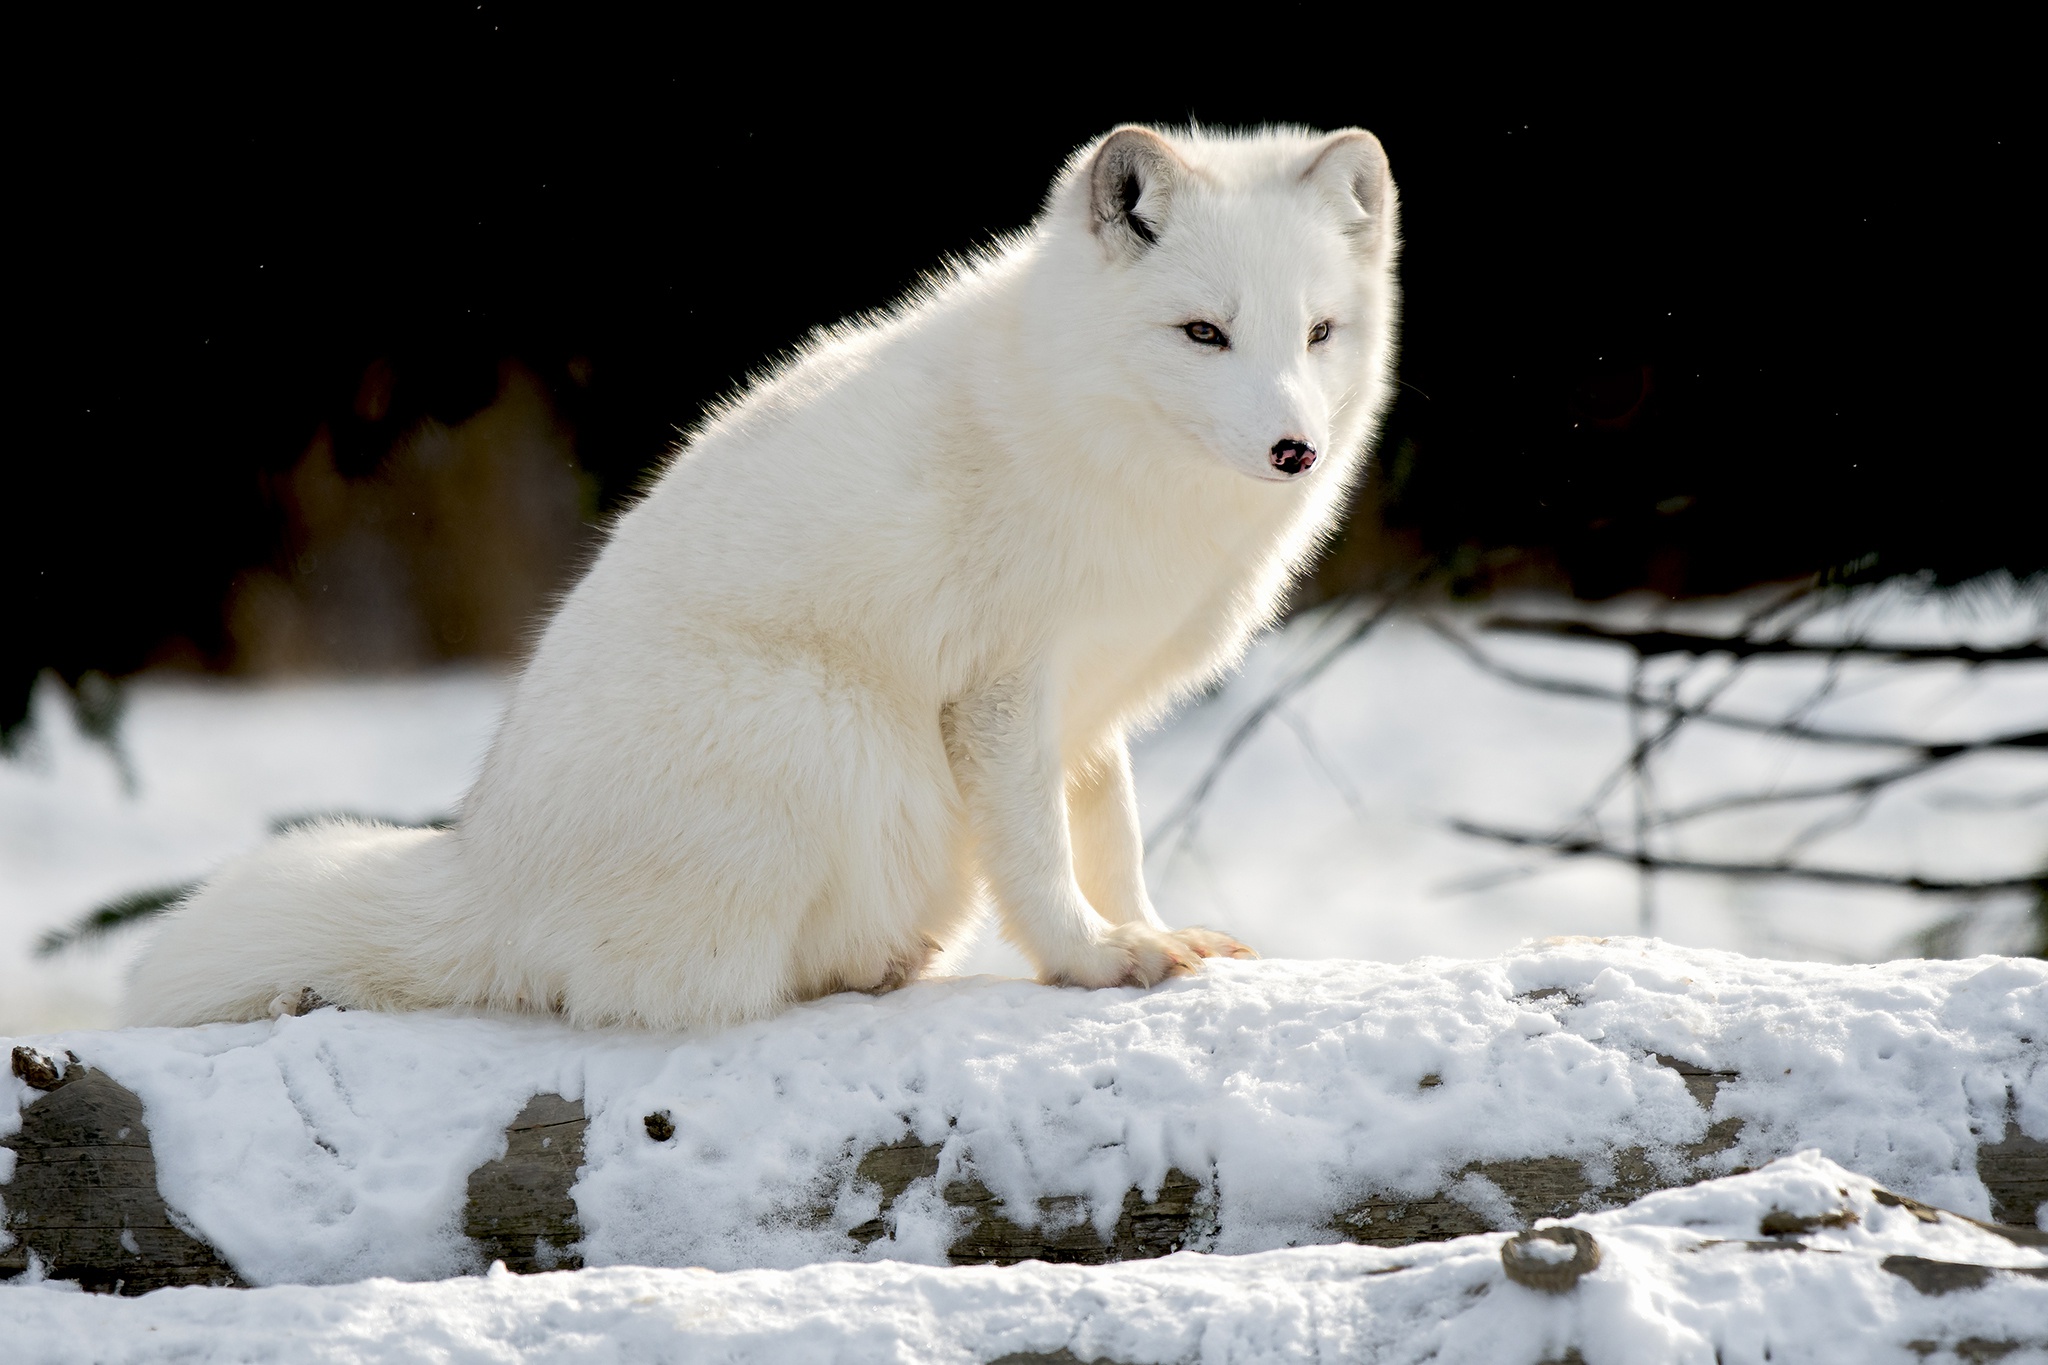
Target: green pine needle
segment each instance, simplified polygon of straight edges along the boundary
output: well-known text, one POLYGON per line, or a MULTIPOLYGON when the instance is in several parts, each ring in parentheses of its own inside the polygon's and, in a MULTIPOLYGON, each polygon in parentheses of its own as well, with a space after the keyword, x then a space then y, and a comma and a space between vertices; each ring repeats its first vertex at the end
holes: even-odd
MULTIPOLYGON (((202 883, 194 880, 131 893, 96 907, 70 925, 48 931, 37 941, 36 956, 49 957, 81 944, 96 942, 123 928, 158 915, 193 893, 202 883)), ((270 828, 274 835, 337 819, 403 827, 445 829, 453 826, 453 815, 437 815, 421 822, 345 811, 300 813, 272 820, 270 828)))
POLYGON ((97 907, 67 927, 47 931, 37 943, 37 957, 49 957, 76 945, 100 940, 121 928, 161 913, 196 890, 200 883, 192 881, 131 893, 97 907))

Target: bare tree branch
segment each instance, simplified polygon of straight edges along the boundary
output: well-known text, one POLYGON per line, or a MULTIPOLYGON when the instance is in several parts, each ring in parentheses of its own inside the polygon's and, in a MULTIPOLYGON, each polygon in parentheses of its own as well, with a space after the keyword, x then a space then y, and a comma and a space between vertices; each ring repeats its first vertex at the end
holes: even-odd
POLYGON ((1377 629, 1414 590, 1416 583, 1390 593, 1306 665, 1278 683, 1227 736, 1198 779, 1172 811, 1152 831, 1145 841, 1145 853, 1151 854, 1167 836, 1185 826, 1191 826, 1225 767, 1259 728, 1290 699, 1318 678, 1341 656, 1377 629))
POLYGON ((1643 707, 1649 704, 1643 689, 1643 672, 1639 658, 1628 693, 1617 694, 1627 699, 1630 724, 1630 748, 1619 764, 1612 768, 1564 827, 1568 830, 1582 828, 1598 829, 1598 814, 1623 780, 1641 772, 1651 754, 1672 742, 1688 718, 1717 700, 1739 677, 1739 666, 1731 670, 1689 711, 1679 706, 1676 693, 1696 669, 1698 661, 1665 689, 1665 695, 1658 703, 1666 713, 1664 721, 1654 734, 1643 735, 1639 717, 1643 707))
MULTIPOLYGON (((1631 747, 1620 763, 1610 770, 1562 830, 1584 829, 1599 833, 1599 813, 1624 779, 1633 777, 1639 793, 1646 792, 1647 765, 1651 755, 1672 743, 1691 714, 1709 709, 1740 677, 1744 661, 1738 659, 1717 683, 1693 704, 1692 713, 1679 706, 1680 691, 1699 672, 1709 656, 1696 654, 1681 674, 1666 684, 1658 704, 1667 714, 1655 734, 1644 736, 1641 724, 1647 660, 1638 655, 1627 698, 1631 747)), ((1789 617, 1775 622, 1776 633, 1786 634, 1826 607, 1827 601, 1809 581, 1769 599, 1745 615, 1738 629, 1744 634, 1761 629, 1789 608, 1797 608, 1789 617)), ((1638 848, 1647 847, 1647 830, 1640 818, 1650 812, 1639 802, 1638 848)), ((1651 912, 1649 880, 1646 875, 1641 910, 1646 918, 1651 912)), ((1431 622, 1441 632, 1450 629, 1438 621, 1431 622)), ((1808 704, 1816 704, 1828 684, 1808 704)), ((1831 677, 1837 666, 1831 662, 1829 668, 1831 677)))
MULTIPOLYGON (((1649 767, 1650 749, 1677 731, 1682 721, 1674 717, 1667 722, 1657 740, 1651 740, 1645 733, 1645 709, 1640 700, 1644 692, 1646 659, 1639 654, 1634 660, 1627 709, 1630 751, 1624 765, 1631 779, 1635 850, 1638 856, 1638 911, 1639 931, 1646 936, 1652 935, 1655 918, 1655 878, 1650 857, 1650 836, 1653 798, 1649 767)), ((1668 692, 1675 699, 1676 683, 1668 692)))
MULTIPOLYGON (((1950 762, 1983 751, 1985 744, 1946 746, 1943 750, 1912 762, 1837 781, 1766 792, 1714 798, 1662 813, 1654 823, 1672 825, 1728 811, 1777 804, 1787 804, 1840 796, 1864 796, 1919 776, 1950 762)), ((1972 799, 1959 793, 1943 800, 1941 804, 1974 809, 2018 809, 2048 799, 2048 787, 2006 798, 1972 799)), ((2039 739, 2023 735, 2017 740, 2039 739)))
MULTIPOLYGON (((2048 730, 2007 734, 1971 741, 1940 743, 1883 733, 1826 729, 1708 710, 1704 706, 1675 703, 1671 709, 1686 719, 1734 729, 1818 743, 1913 750, 1928 757, 1953 755, 1966 750, 2006 748, 2048 748, 2048 730)), ((1630 693, 1620 689, 1527 672, 1493 658, 1456 630, 1426 614, 1418 618, 1483 671, 1519 686, 1547 693, 1615 703, 1628 704, 1630 693)), ((1655 698, 1644 698, 1646 704, 1659 704, 1655 698)))
POLYGON ((1857 794, 1840 809, 1825 812, 1795 833, 1779 851, 1777 862, 1789 864, 1823 839, 1852 827, 1861 822, 1873 807, 1879 794, 1877 790, 1869 790, 1857 794))
POLYGON ((1284 705, 1276 713, 1279 718, 1295 735, 1307 755, 1326 779, 1344 800, 1354 816, 1362 817, 1364 812, 1362 799, 1350 780, 1335 767, 1324 752, 1305 716, 1293 705, 1284 705))
POLYGON ((1481 621, 1480 630, 1548 635, 1624 645, 1642 657, 1676 654, 1726 653, 1739 658, 1773 655, 1806 656, 1859 656, 1897 661, 1956 661, 1974 665, 2048 660, 2048 642, 2036 641, 2000 649, 1982 649, 1971 646, 1915 646, 1879 644, 1861 640, 1814 644, 1784 639, 1752 639, 1741 633, 1724 636, 1665 630, 1621 631, 1578 620, 1500 616, 1481 621))
POLYGON ((1495 827, 1463 820, 1453 820, 1450 825, 1460 833, 1514 846, 1547 849, 1562 856, 1592 856, 1656 870, 1736 877, 1780 877, 1836 884, 1892 887, 1923 894, 1972 895, 2018 890, 2048 890, 2048 871, 2009 877, 1978 880, 1953 880, 1835 868, 1819 868, 1780 863, 1743 863, 1655 857, 1610 845, 1596 839, 1575 838, 1495 827))
POLYGON ((2020 810, 2048 802, 2048 785, 2017 793, 2001 795, 1983 795, 1967 792, 1952 792, 1931 794, 1927 799, 1929 804, 1942 809, 1988 811, 2020 810))

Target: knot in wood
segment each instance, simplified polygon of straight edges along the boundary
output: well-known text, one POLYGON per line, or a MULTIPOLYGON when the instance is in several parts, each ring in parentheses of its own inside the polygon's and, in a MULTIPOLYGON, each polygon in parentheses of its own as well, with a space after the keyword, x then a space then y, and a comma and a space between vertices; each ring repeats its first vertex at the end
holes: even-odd
POLYGON ((1502 1245, 1501 1258, 1505 1272, 1510 1280, 1529 1288, 1551 1293, 1561 1293, 1572 1289, 1580 1278, 1600 1265, 1601 1252, 1597 1242, 1590 1234, 1576 1228, 1557 1226, 1518 1233, 1502 1245))
POLYGON ((1859 1221, 1857 1214, 1846 1207, 1824 1214, 1800 1215, 1773 1206, 1760 1220, 1759 1230, 1762 1235, 1777 1237, 1801 1236, 1822 1228, 1841 1228, 1859 1221))

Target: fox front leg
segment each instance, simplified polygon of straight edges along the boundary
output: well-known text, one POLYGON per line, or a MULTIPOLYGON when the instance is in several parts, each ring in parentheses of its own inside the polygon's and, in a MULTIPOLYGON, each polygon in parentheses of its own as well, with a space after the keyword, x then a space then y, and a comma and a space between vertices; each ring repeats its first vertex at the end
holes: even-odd
POLYGON ((945 721, 948 755, 973 827, 983 873, 994 894, 1004 933, 1035 961, 1045 982, 1090 986, 1148 985, 1195 968, 1200 955, 1144 917, 1113 925, 1088 902, 1075 875, 1061 761, 1049 691, 1036 673, 1001 677, 947 707, 945 721))
POLYGON ((1198 927, 1168 931, 1150 901, 1144 882, 1142 837, 1127 744, 1118 734, 1068 771, 1066 793, 1076 875, 1083 891, 1096 910, 1112 924, 1142 923, 1170 934, 1198 957, 1254 958, 1258 954, 1229 935, 1198 927))

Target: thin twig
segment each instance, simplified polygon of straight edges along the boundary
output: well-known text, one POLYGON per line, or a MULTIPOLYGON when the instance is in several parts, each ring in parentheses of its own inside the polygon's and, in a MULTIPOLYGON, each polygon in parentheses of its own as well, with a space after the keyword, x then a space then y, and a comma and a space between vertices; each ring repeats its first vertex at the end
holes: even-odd
MULTIPOLYGON (((1675 708, 1686 720, 1696 720, 1722 727, 1819 743, 1912 750, 1930 756, 1951 754, 1965 750, 2004 748, 2048 748, 2048 730, 2013 733, 1972 741, 1940 743, 1881 733, 1822 729, 1772 720, 1706 710, 1702 707, 1680 704, 1675 708)), ((1423 614, 1418 619, 1442 636, 1483 671, 1520 686, 1548 693, 1616 703, 1626 702, 1629 694, 1619 689, 1525 672, 1492 658, 1459 633, 1423 614)))
POLYGON ((1277 684, 1228 734, 1196 782, 1178 804, 1153 830, 1145 843, 1145 854, 1151 854, 1167 836, 1193 822, 1219 777, 1239 750, 1282 705, 1323 674, 1335 661, 1384 622, 1413 589, 1392 592, 1306 665, 1277 684))
POLYGON ((1968 881, 1896 875, 1837 868, 1819 868, 1777 863, 1743 863, 1649 857, 1596 840, 1568 838, 1489 826, 1457 819, 1450 824, 1457 832, 1514 846, 1544 848, 1563 856, 1591 856, 1637 865, 1647 864, 1657 870, 1737 877, 1782 877, 1831 883, 1891 887, 1926 894, 1976 895, 2002 891, 2048 889, 2048 871, 2011 877, 1968 881))
POLYGON ((2048 802, 2048 785, 2008 795, 1983 795, 1967 792, 1950 792, 1930 794, 1926 799, 1929 804, 1941 809, 1988 811, 2005 811, 2025 809, 2048 802))
MULTIPOLYGON (((1682 672, 1665 686, 1662 699, 1665 721, 1654 735, 1644 737, 1640 723, 1648 659, 1638 654, 1629 690, 1630 751, 1608 774, 1570 822, 1560 829, 1560 838, 1581 827, 1599 837, 1598 813, 1624 777, 1631 777, 1638 796, 1636 848, 1647 857, 1652 801, 1649 796, 1648 764, 1651 754, 1673 743, 1687 720, 1707 713, 1741 678, 1746 660, 1735 658, 1720 678, 1688 707, 1680 703, 1681 691, 1704 666, 1710 655, 1694 654, 1682 672)), ((1745 614, 1737 629, 1744 636, 1762 630, 1776 617, 1774 635, 1786 635, 1826 608, 1827 598, 1814 592, 1812 583, 1804 583, 1765 602, 1745 614)), ((1639 919, 1647 926, 1654 916, 1653 873, 1646 865, 1639 865, 1639 919)), ((1817 705, 1833 683, 1827 680, 1806 705, 1817 705)), ((1832 659, 1826 667, 1831 676, 1839 667, 1832 659)))
POLYGON ((1666 713, 1664 722, 1654 734, 1642 737, 1635 726, 1636 714, 1647 701, 1642 692, 1642 674, 1638 668, 1629 693, 1616 695, 1626 697, 1631 717, 1631 744, 1628 753, 1603 779, 1564 828, 1568 830, 1584 827, 1598 831, 1598 814, 1623 780, 1636 773, 1651 754, 1673 741, 1686 720, 1704 712, 1732 685, 1739 675, 1739 667, 1731 670, 1690 710, 1677 703, 1677 688, 1690 678, 1698 665, 1696 660, 1683 677, 1674 681, 1661 703, 1666 713))
POLYGON ((1337 790, 1354 816, 1363 817, 1362 799, 1351 782, 1334 767, 1314 734, 1306 717, 1295 706, 1287 705, 1278 709, 1277 716, 1295 735, 1306 754, 1332 787, 1337 790))
POLYGON ((1825 838, 1853 827, 1862 821, 1875 804, 1879 791, 1874 789, 1861 792, 1839 809, 1823 813, 1793 835, 1780 850, 1778 861, 1788 864, 1825 838))
MULTIPOLYGON (((1660 814, 1655 823, 1673 825, 1733 810, 1873 793, 1924 774, 1946 764, 1997 746, 1996 740, 1977 743, 1943 746, 1912 762, 1839 781, 1761 793, 1714 798, 1660 814)), ((1961 809, 2019 809, 2048 800, 2048 788, 2040 788, 2007 798, 1977 798, 1956 792, 1935 800, 1935 804, 1961 809)), ((2042 735, 2024 735, 2005 738, 2012 747, 2040 747, 2042 735), (2016 742, 2032 740, 2031 746, 2016 742)))
POLYGON ((1857 777, 1829 783, 1710 799, 1662 813, 1656 817, 1656 823, 1665 826, 1676 825, 1715 814, 1767 805, 1795 803, 1841 796, 1861 796, 1918 776, 1975 749, 1970 749, 1939 758, 1905 764, 1857 777))
POLYGON ((1803 642, 1786 639, 1750 639, 1739 633, 1726 636, 1664 630, 1620 631, 1573 619, 1505 617, 1491 617, 1479 624, 1480 630, 1548 635, 1623 645, 1644 658, 1668 654, 1729 654, 1739 658, 1774 655, 1793 656, 1858 656, 1905 662, 1952 661, 1975 665, 2048 660, 2048 643, 2038 641, 1997 649, 1983 649, 1971 646, 1924 646, 1886 645, 1865 641, 1803 642))
MULTIPOLYGON (((1646 936, 1652 935, 1655 915, 1655 886, 1648 841, 1650 826, 1650 795, 1648 785, 1648 748, 1644 731, 1644 708, 1641 701, 1645 680, 1645 657, 1638 654, 1633 665, 1627 708, 1630 750, 1626 766, 1631 776, 1631 782, 1638 889, 1639 932, 1646 936)), ((1666 728, 1673 731, 1680 722, 1670 721, 1666 728)))

